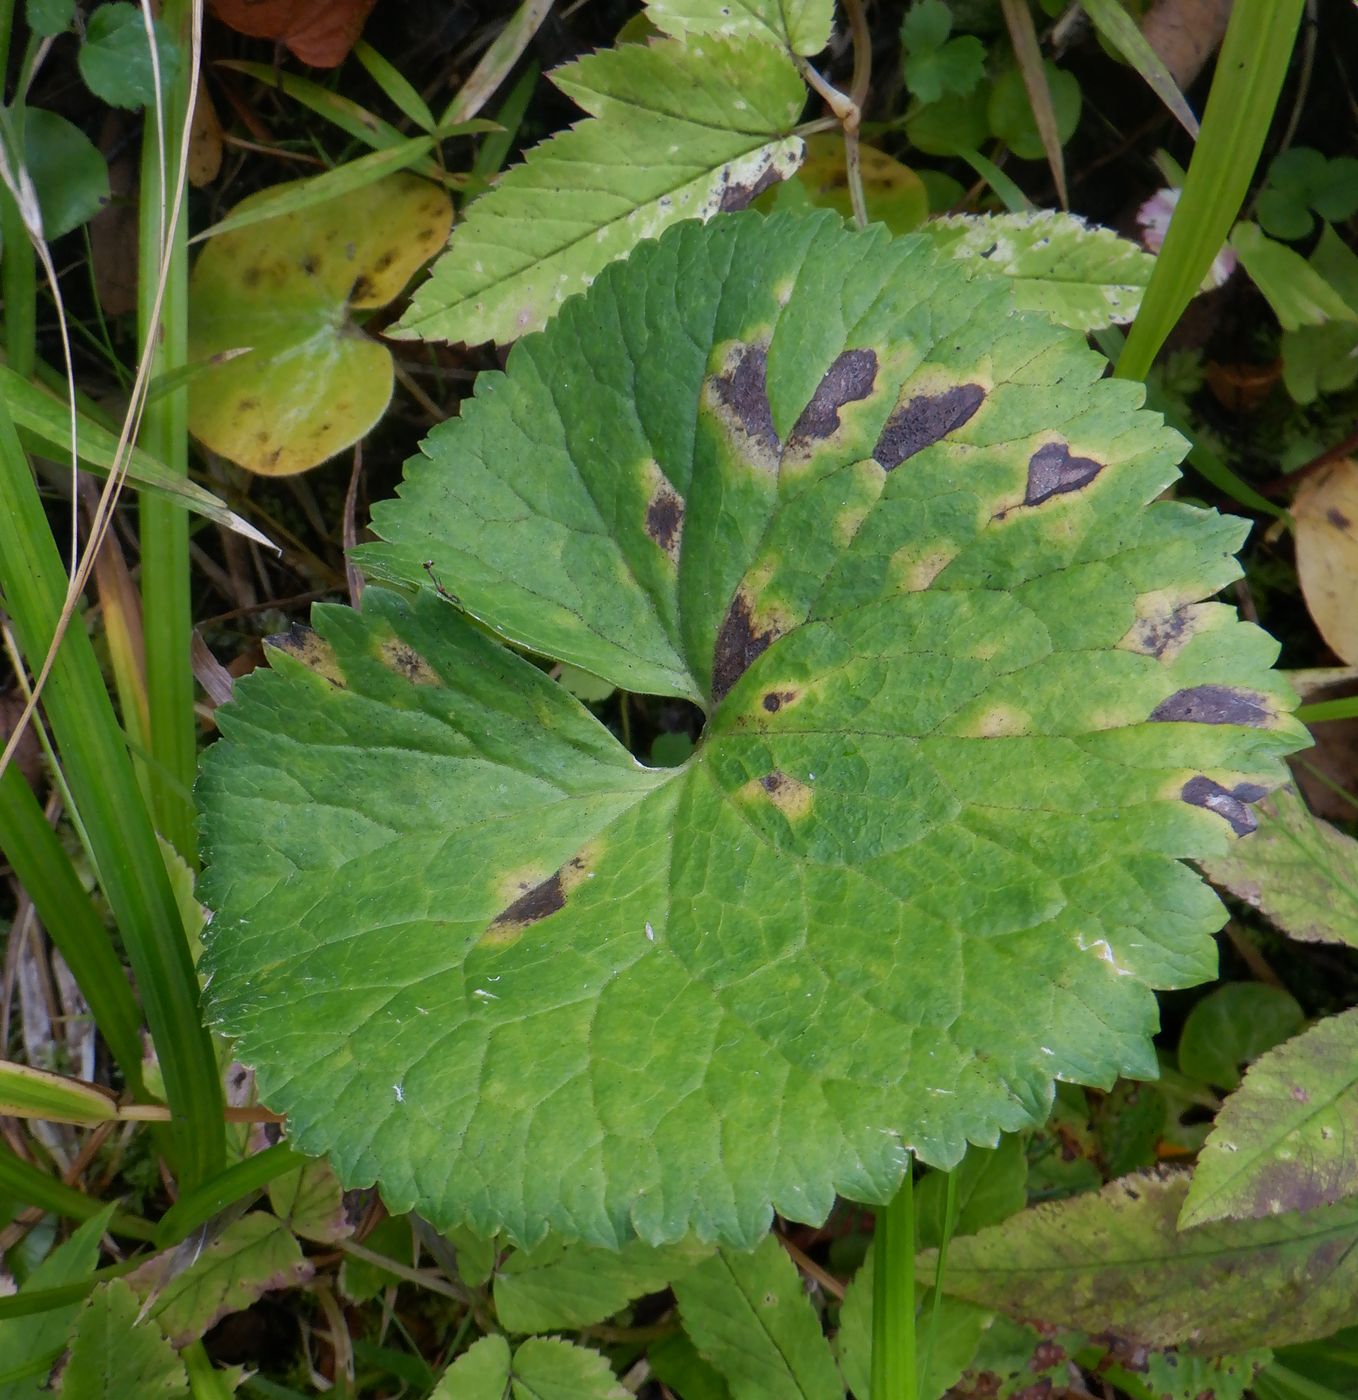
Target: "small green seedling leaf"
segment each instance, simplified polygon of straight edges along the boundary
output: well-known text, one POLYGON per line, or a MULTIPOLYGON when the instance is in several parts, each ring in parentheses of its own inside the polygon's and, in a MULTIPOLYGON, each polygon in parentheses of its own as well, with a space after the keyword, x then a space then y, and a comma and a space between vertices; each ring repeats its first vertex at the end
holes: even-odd
POLYGON ((232 1221, 201 1249, 196 1240, 151 1257, 126 1277, 143 1302, 145 1316, 155 1321, 178 1348, 198 1338, 224 1316, 245 1309, 268 1291, 297 1286, 311 1277, 313 1266, 303 1257, 297 1239, 279 1220, 263 1211, 254 1211, 232 1221))
POLYGON ((968 277, 927 238, 856 230, 823 213, 685 222, 604 273, 427 440, 396 501, 377 507, 362 611, 320 606, 237 691, 202 777, 211 1007, 301 1152, 329 1156, 346 1186, 379 1180, 390 1207, 534 1246, 548 1229, 597 1245, 699 1238, 748 1247, 780 1213, 821 1221, 839 1193, 877 1203, 894 1195, 911 1152, 935 1166, 1046 1117, 1056 1076, 1098 1084, 1155 1074, 1153 988, 1211 977, 1221 905, 1179 858, 1214 853, 1255 824, 1250 803, 1285 778, 1280 755, 1306 743, 1268 638, 1207 598, 1233 579, 1243 523, 1162 499, 1183 446, 1071 331, 1013 312, 1002 280, 968 277), (566 690, 500 640, 646 695, 687 698, 707 713, 700 744, 681 768, 645 768, 566 690))
POLYGON ((953 216, 931 221, 924 230, 971 271, 1005 277, 1011 281, 1016 307, 1047 315, 1060 324, 1086 332, 1134 319, 1154 267, 1154 257, 1106 228, 1090 225, 1078 217, 1058 211, 1042 211, 1030 214, 974 215, 953 216))
POLYGON ((805 86, 785 52, 756 38, 704 36, 690 44, 671 39, 599 52, 554 72, 553 81, 592 117, 529 152, 525 163, 508 170, 497 186, 472 204, 448 252, 435 265, 396 332, 425 339, 507 342, 544 325, 568 296, 584 288, 611 262, 678 221, 744 207, 754 196, 794 171, 802 158, 802 142, 791 134, 805 103, 805 86))
POLYGON ((648 0, 645 14, 659 31, 682 39, 688 36, 752 37, 768 45, 785 48, 796 54, 809 57, 820 52, 829 42, 834 11, 832 0, 648 0))
POLYGON ((1358 1129, 1358 1010, 1350 1010, 1325 1020, 1258 1058, 1246 1073, 1239 1089, 1226 1100, 1206 1141, 1179 1221, 1182 1229, 1225 1218, 1252 1219, 1335 1204, 1358 1194, 1358 1162, 1351 1148, 1358 1129))
MULTIPOLYGON (((392 389, 390 351, 357 331, 348 313, 381 307, 398 295, 414 271, 445 243, 452 215, 446 194, 435 185, 406 174, 391 174, 335 199, 235 229, 210 240, 195 265, 190 284, 190 359, 202 360, 248 346, 250 352, 206 367, 189 384, 189 428, 207 447, 256 472, 279 476, 307 470, 344 449, 369 430, 385 411, 392 389)), ((232 214, 245 216, 261 200, 278 204, 280 191, 306 193, 303 181, 250 196, 232 214)))
MULTIPOLYGON (((1044 156, 1044 147, 1021 71, 1017 68, 1009 68, 990 87, 987 112, 991 134, 1006 143, 1017 157, 1027 160, 1041 160, 1044 156)), ((1078 81, 1072 74, 1047 60, 1043 66, 1056 125, 1056 136, 1062 146, 1069 140, 1078 125, 1082 109, 1082 96, 1078 81)))
MULTIPOLYGON (((997 1224, 1023 1209, 1027 1203, 1026 1188, 1028 1164, 1021 1136, 1005 1135, 996 1148, 970 1147, 961 1163, 953 1170, 956 1180, 956 1214, 953 1233, 961 1236, 997 1224)), ((915 1185, 917 1236, 921 1247, 936 1247, 944 1240, 948 1176, 934 1171, 915 1185)))
POLYGON ((38 36, 48 38, 67 32, 73 23, 75 11, 75 0, 25 0, 25 15, 30 29, 38 36))
POLYGON ((1258 909, 1290 937, 1305 941, 1339 943, 1358 948, 1358 888, 1353 877, 1358 868, 1358 841, 1311 813, 1295 789, 1281 788, 1260 806, 1258 831, 1232 847, 1228 854, 1200 862, 1205 875, 1214 883, 1258 909))
MULTIPOLYGON (((1304 1214, 1291 1213, 1258 1220, 1214 1222, 1181 1232, 1177 1221, 1190 1187, 1187 1173, 1158 1172, 1123 1178, 1099 1192, 1032 1208, 993 1229, 951 1242, 947 1263, 948 1291, 978 1303, 1096 1333, 1107 1332, 1145 1346, 1166 1347, 1187 1343, 1204 1355, 1320 1338, 1351 1322, 1358 1276, 1358 1199, 1304 1214)), ((920 1268, 932 1268, 932 1256, 922 1257, 920 1268)))
POLYGON ((545 1332, 572 1329, 600 1322, 614 1315, 635 1298, 664 1289, 676 1275, 684 1274, 711 1250, 698 1246, 673 1246, 657 1248, 633 1240, 617 1251, 550 1240, 531 1251, 514 1251, 495 1272, 494 1299, 500 1326, 513 1333, 545 1332))
POLYGON ((479 1340, 445 1372, 429 1400, 630 1400, 629 1392, 618 1382, 605 1357, 592 1350, 558 1339, 529 1338, 511 1355, 510 1344, 501 1336, 487 1336, 479 1340))
POLYGON ((1329 222, 1343 222, 1358 211, 1358 158, 1346 155, 1331 160, 1313 148, 1296 146, 1280 153, 1270 165, 1267 182, 1257 201, 1256 212, 1259 223, 1272 237, 1290 240, 1305 238, 1313 230, 1315 214, 1329 222))
POLYGON ((924 153, 937 156, 950 156, 977 149, 986 143, 990 135, 986 92, 979 87, 966 96, 947 96, 910 113, 906 120, 906 135, 911 144, 924 153))
POLYGON ((69 1400, 124 1400, 131 1395, 146 1400, 186 1400, 190 1394, 185 1367, 159 1326, 141 1316, 142 1303, 126 1280, 114 1279, 96 1289, 79 1310, 71 1337, 70 1354, 62 1370, 57 1393, 69 1400))
MULTIPOLYGON (((1281 346, 1284 382, 1289 394, 1298 404, 1310 404, 1322 394, 1342 393, 1358 379, 1358 321, 1332 321, 1284 332, 1281 346)), ((1308 261, 1317 275, 1342 298, 1348 307, 1358 314, 1358 256, 1327 222, 1308 261)))
POLYGON ((842 1400, 842 1385, 820 1322, 804 1290, 796 1267, 775 1237, 769 1235, 751 1252, 721 1250, 674 1280, 673 1289, 685 1330, 705 1359, 725 1378, 734 1396, 796 1397, 800 1400, 842 1400))
POLYGON ((157 99, 157 80, 161 97, 168 93, 176 80, 181 60, 179 48, 153 26, 155 48, 153 60, 147 17, 141 8, 124 0, 99 5, 89 16, 78 56, 78 67, 87 87, 98 97, 111 105, 126 108, 137 108, 154 104, 157 99))
POLYGON ((1229 241, 1242 266, 1272 309, 1284 331, 1331 322, 1358 322, 1358 314, 1309 262, 1293 249, 1265 236, 1257 224, 1246 221, 1236 226, 1229 241))
POLYGON ((922 103, 934 103, 947 96, 965 97, 976 89, 984 73, 985 49, 980 40, 971 34, 949 39, 953 21, 951 12, 943 0, 918 0, 907 12, 901 26, 904 79, 911 96, 922 103))
POLYGON ((24 113, 23 135, 25 168, 37 193, 44 237, 50 240, 62 236, 92 219, 109 199, 108 171, 104 157, 81 130, 55 112, 30 106, 24 113))
POLYGON ((1295 1035, 1304 1022, 1304 1015, 1295 999, 1283 989, 1262 983, 1241 982, 1224 984, 1196 1003, 1184 1024, 1178 1047, 1179 1069, 1187 1077, 1227 1090, 1237 1087, 1245 1068, 1266 1051, 1295 1035))

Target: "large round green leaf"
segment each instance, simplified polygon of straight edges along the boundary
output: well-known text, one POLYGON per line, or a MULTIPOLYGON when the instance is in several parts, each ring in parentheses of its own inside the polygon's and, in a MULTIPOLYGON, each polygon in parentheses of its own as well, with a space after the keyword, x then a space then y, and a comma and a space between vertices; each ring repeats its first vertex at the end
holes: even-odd
POLYGON ((1010 311, 1004 286, 967 276, 923 240, 847 231, 837 218, 741 215, 681 225, 608 270, 428 440, 361 563, 403 588, 369 587, 362 613, 322 606, 225 709, 204 778, 211 1006, 301 1150, 329 1153, 346 1185, 378 1179, 391 1206, 532 1241, 548 1228, 596 1242, 700 1236, 748 1244, 777 1211, 820 1220, 838 1192, 872 1203, 891 1197, 911 1150, 937 1166, 1045 1115, 1056 1077, 1108 1085, 1118 1073, 1153 1077, 1154 986, 1181 986, 1211 975, 1220 906, 1180 858, 1223 849, 1300 741, 1268 637, 1203 598, 1233 578, 1244 524, 1158 497, 1183 446, 1073 333, 1010 311), (703 740, 682 768, 644 769, 564 688, 488 633, 644 693, 691 697, 708 713, 703 740))

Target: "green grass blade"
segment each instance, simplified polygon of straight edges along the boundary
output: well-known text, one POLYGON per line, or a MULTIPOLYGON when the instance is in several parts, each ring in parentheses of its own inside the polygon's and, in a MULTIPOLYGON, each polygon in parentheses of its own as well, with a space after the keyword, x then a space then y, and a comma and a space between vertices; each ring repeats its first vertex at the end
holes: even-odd
POLYGON ((128 1259, 95 1271, 84 1278, 42 1289, 24 1290, 12 1295, 0 1297, 0 1320, 44 1313, 65 1305, 83 1300, 101 1283, 126 1275, 145 1261, 143 1256, 128 1259))
MULTIPOLYGON (((0 1146, 0 1192, 31 1206, 35 1206, 61 1216, 84 1221, 98 1214, 105 1208, 104 1203, 89 1197, 26 1162, 5 1147, 0 1146)), ((116 1211, 110 1220, 110 1230, 125 1237, 149 1242, 154 1238, 155 1228, 151 1223, 136 1216, 116 1211)))
MULTIPOLYGON (((146 679, 152 762, 147 768, 156 827, 194 869, 197 861, 195 817, 190 795, 195 773, 197 739, 190 646, 192 633, 188 516, 182 507, 148 495, 140 501, 141 578, 146 679)), ((138 292, 138 340, 151 353, 153 375, 174 371, 187 363, 187 210, 181 205, 172 235, 169 231, 176 205, 179 154, 193 74, 186 39, 191 11, 189 0, 167 0, 160 17, 166 33, 175 37, 181 48, 180 76, 162 95, 159 111, 148 109, 143 141, 140 193, 138 292), (168 277, 158 323, 154 315, 161 263, 169 239, 168 277)), ((187 392, 182 388, 146 405, 139 444, 180 479, 188 476, 187 392)))
POLYGON ((135 1097, 143 1096, 140 1029, 143 1020, 108 934, 96 912, 70 858, 47 821, 38 801, 13 763, 0 776, 0 847, 19 881, 32 900, 40 919, 70 968, 102 1034, 135 1097))
POLYGON ((1236 219, 1253 177, 1287 70, 1304 0, 1238 0, 1233 10, 1183 191, 1171 220, 1157 264, 1115 371, 1121 377, 1143 380, 1165 340, 1200 285, 1236 219))
POLYGON ((352 52, 386 96, 410 121, 427 133, 433 130, 435 123, 433 115, 425 101, 400 71, 365 41, 359 39, 352 52))
POLYGON ((242 1160, 180 1197, 155 1225, 155 1241, 158 1248, 166 1248, 181 1241, 194 1229, 222 1210, 265 1186, 278 1177, 305 1164, 305 1160, 285 1144, 280 1143, 242 1160))
MULTIPOLYGON (((22 377, 7 366, 0 365, 0 392, 17 427, 46 452, 69 462, 70 452, 70 420, 68 406, 40 386, 22 377)), ((159 494, 225 527, 272 548, 268 540, 212 494, 185 478, 178 476, 146 452, 133 448, 127 455, 126 482, 140 489, 159 494)), ((117 460, 118 436, 81 413, 77 418, 77 454, 83 467, 105 478, 117 460)))
POLYGON ((304 181, 294 182, 265 194, 243 212, 231 214, 190 240, 197 242, 288 214, 296 213, 365 188, 389 174, 413 165, 433 149, 432 137, 402 138, 401 144, 364 155, 304 181))
MULTIPOLYGON (((42 697, 71 791, 94 853, 100 880, 121 932, 162 1068, 172 1113, 171 1144, 187 1189, 215 1172, 223 1151, 222 1090, 211 1043, 199 1016, 197 983, 182 922, 162 857, 91 642, 80 624, 68 628, 51 669, 42 697)), ((11 418, 0 403, 0 577, 0 581, 21 646, 33 666, 40 666, 56 629, 66 591, 66 575, 11 418)))
POLYGON ((1138 73, 1189 135, 1196 140, 1199 133, 1199 124, 1168 68, 1127 11, 1117 0, 1078 0, 1082 7, 1102 36, 1138 73))
POLYGON ((1358 695, 1326 701, 1321 701, 1302 706, 1296 712, 1297 718, 1303 723, 1308 724, 1358 718, 1358 695))

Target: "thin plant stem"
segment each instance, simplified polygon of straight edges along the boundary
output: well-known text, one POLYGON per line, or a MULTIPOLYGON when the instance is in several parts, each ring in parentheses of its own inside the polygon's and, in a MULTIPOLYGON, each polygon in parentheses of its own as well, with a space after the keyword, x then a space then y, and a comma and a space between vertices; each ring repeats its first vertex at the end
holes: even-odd
POLYGON ((902 1185, 891 1202, 877 1213, 873 1249, 874 1286, 873 1299, 871 1394, 874 1400, 918 1400, 915 1323, 915 1230, 912 1170, 907 1169, 902 1185))
MULTIPOLYGON (((192 633, 188 514, 184 508, 148 494, 140 500, 142 604, 152 763, 147 768, 157 829, 192 867, 197 865, 191 790, 196 766, 196 727, 190 646, 192 633)), ((177 371, 187 363, 187 221, 178 161, 195 79, 187 38, 195 0, 165 0, 159 24, 180 44, 183 57, 175 84, 158 90, 158 103, 148 111, 141 167, 138 300, 139 334, 154 377, 177 371), (168 257, 168 274, 158 319, 155 305, 162 259, 168 257)), ((139 444, 178 475, 188 475, 187 390, 183 386, 146 403, 139 444)))
POLYGON ((957 1169, 947 1172, 943 1235, 939 1244, 928 1328, 920 1371, 927 1384, 937 1338, 948 1248, 955 1229, 958 1207, 957 1169))

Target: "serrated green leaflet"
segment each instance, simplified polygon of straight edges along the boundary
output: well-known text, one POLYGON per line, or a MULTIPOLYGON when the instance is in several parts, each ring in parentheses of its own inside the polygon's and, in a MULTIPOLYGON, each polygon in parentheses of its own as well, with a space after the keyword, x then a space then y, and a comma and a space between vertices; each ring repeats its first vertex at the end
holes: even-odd
POLYGON ((329 1154, 346 1185, 379 1179, 391 1207, 533 1243, 549 1228, 590 1242, 757 1239, 774 1208, 796 1219, 821 1220, 838 1192, 879 1203, 896 1191, 910 1149, 935 1165, 1045 1116, 1055 1076, 1095 1083, 1153 1073, 1154 987, 1210 977, 1219 903, 1177 858, 1213 852, 1254 821, 1248 803, 1283 778, 1278 755, 1303 743, 1268 637, 1201 599, 1233 578, 1242 523, 1160 501, 1182 446, 1073 334, 1010 311, 1002 283, 967 277, 923 239, 850 232, 837 219, 740 216, 678 227, 607 272, 431 436, 361 562, 407 591, 369 587, 361 613, 325 606, 237 691, 203 775, 212 1006, 302 1151, 329 1154), (695 698, 709 713, 702 742, 683 768, 647 770, 547 674, 462 619, 430 577, 489 630, 634 691, 695 698))
POLYGON ((1106 228, 1089 225, 1078 217, 1054 210, 1040 213, 945 217, 925 226, 931 237, 972 271, 1011 278, 1015 303, 1020 310, 1039 311, 1061 324, 1086 332, 1134 318, 1154 267, 1154 257, 1106 228))
POLYGON ((711 34, 727 36, 754 36, 768 43, 785 45, 798 55, 811 56, 821 51, 829 41, 833 15, 833 0, 648 0, 647 15, 658 28, 667 33, 681 37, 688 34, 711 34))
POLYGON ((426 339, 506 342, 544 325, 566 298, 586 287, 605 266, 674 223, 744 206, 756 193, 795 170, 802 156, 802 142, 791 134, 806 102, 806 89, 786 53, 756 38, 709 36, 687 43, 670 39, 595 53, 551 74, 557 85, 592 117, 529 152, 525 162, 507 172, 495 189, 472 204, 454 239, 394 332, 426 339))

